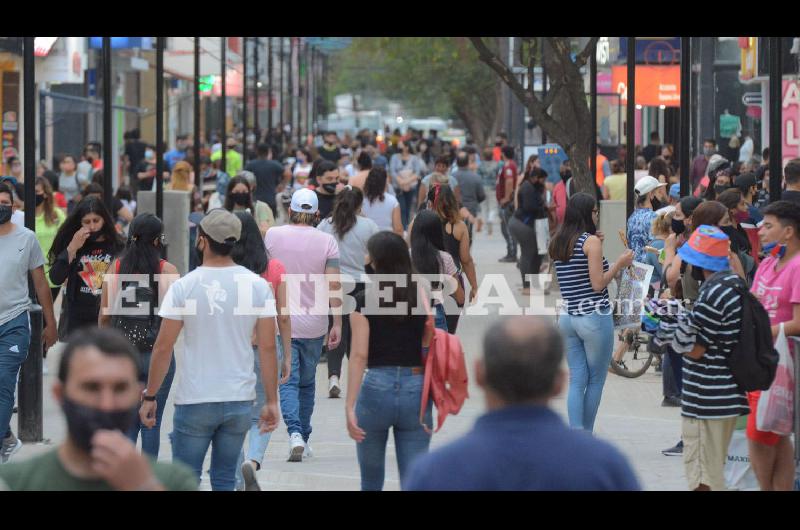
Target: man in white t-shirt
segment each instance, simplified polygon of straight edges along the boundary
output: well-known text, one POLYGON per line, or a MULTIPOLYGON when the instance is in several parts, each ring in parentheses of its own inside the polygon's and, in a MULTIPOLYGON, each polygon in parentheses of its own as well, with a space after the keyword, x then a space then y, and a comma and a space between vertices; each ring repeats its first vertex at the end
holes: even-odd
MULTIPOLYGON (((330 290, 336 293, 340 288, 338 277, 340 270, 338 245, 334 237, 314 228, 319 216, 318 194, 308 188, 293 192, 290 208, 290 224, 271 228, 266 234, 265 243, 269 255, 281 261, 286 269, 291 314, 292 348, 291 374, 289 380, 280 387, 281 409, 289 436, 290 453, 289 462, 300 462, 304 456, 311 456, 308 441, 312 430, 311 419, 314 407, 316 372, 328 326, 327 307, 340 308, 342 301, 338 295, 329 295, 326 285, 319 289, 326 299, 317 301, 314 277, 296 281, 303 275, 335 275, 336 281, 330 281, 330 290)), ((341 341, 342 315, 334 312, 333 324, 328 335, 328 349, 333 350, 341 341)))
POLYGON ((243 267, 235 264, 230 255, 241 234, 241 222, 235 215, 223 209, 212 210, 200 221, 196 245, 200 266, 170 286, 159 311, 163 321, 152 353, 148 383, 144 393, 140 416, 142 423, 150 428, 155 422, 155 398, 170 364, 171 353, 180 332, 184 329, 184 351, 176 354, 176 374, 174 430, 171 434, 174 459, 191 466, 199 482, 208 445, 212 445, 210 476, 213 490, 234 490, 237 461, 250 425, 251 408, 256 395, 253 351, 251 340, 254 327, 256 331, 266 402, 261 412, 261 432, 271 432, 278 426, 277 387, 277 361, 275 339, 275 300, 267 281, 243 267))

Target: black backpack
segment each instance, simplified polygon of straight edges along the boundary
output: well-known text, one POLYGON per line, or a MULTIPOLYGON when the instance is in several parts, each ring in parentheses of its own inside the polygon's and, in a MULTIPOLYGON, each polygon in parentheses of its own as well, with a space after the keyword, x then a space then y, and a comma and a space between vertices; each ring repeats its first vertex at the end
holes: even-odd
POLYGON ((758 299, 749 291, 745 283, 740 277, 734 280, 720 280, 721 285, 732 288, 740 295, 742 312, 741 323, 741 330, 738 342, 733 346, 729 359, 729 364, 733 377, 742 391, 768 390, 775 377, 779 356, 774 347, 769 317, 765 309, 758 299))
POLYGON ((124 291, 131 289, 135 290, 135 299, 136 303, 132 306, 123 306, 127 308, 140 307, 142 303, 149 303, 149 312, 145 315, 117 315, 112 320, 112 326, 121 332, 142 354, 152 352, 159 330, 161 322, 161 317, 155 315, 155 307, 158 303, 157 290, 157 285, 154 281, 154 276, 150 273, 147 287, 138 286, 134 281, 126 287, 125 282, 122 286, 124 291))

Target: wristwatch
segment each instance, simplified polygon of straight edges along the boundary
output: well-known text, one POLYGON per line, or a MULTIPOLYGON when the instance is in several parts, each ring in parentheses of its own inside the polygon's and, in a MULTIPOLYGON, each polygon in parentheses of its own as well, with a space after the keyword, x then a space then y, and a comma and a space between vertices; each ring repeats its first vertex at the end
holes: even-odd
POLYGON ((147 392, 146 388, 142 393, 142 400, 145 401, 154 401, 156 400, 156 396, 155 395, 151 396, 148 396, 146 392, 147 392))

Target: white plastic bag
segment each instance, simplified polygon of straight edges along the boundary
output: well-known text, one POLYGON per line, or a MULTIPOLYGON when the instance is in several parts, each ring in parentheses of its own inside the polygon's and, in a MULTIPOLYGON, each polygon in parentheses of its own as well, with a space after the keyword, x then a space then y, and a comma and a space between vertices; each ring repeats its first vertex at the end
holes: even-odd
POLYGON ((757 408, 756 425, 758 430, 770 432, 783 436, 787 436, 793 433, 794 364, 789 349, 788 341, 785 334, 783 323, 781 323, 778 337, 775 343, 775 348, 779 355, 779 360, 774 381, 768 390, 761 393, 757 408))
POLYGON ((550 240, 549 223, 548 218, 535 219, 535 227, 536 241, 539 255, 547 255, 550 240))
POLYGON ((749 448, 745 430, 734 430, 728 449, 724 471, 725 482, 727 490, 754 491, 758 491, 760 488, 754 472, 752 469, 749 456, 749 448))

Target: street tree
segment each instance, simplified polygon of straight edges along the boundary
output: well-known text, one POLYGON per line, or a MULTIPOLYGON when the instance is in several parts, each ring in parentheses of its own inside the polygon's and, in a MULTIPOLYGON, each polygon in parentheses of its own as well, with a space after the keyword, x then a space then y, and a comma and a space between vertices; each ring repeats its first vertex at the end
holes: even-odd
MULTIPOLYGON (((379 92, 386 97, 402 101, 418 116, 436 114, 456 116, 461 120, 477 145, 482 147, 490 143, 497 131, 503 116, 503 98, 502 81, 479 59, 476 51, 465 37, 372 37, 353 39, 352 44, 338 56, 334 83, 335 91, 379 92)), ((497 49, 497 39, 486 39, 489 49, 497 49)))
POLYGON ((523 37, 518 48, 518 61, 527 68, 528 79, 532 80, 536 64, 543 61, 549 80, 549 88, 544 96, 534 92, 534 82, 529 82, 526 89, 510 66, 502 59, 498 49, 480 37, 469 37, 481 60, 492 69, 499 78, 524 105, 533 119, 541 128, 548 138, 561 146, 569 157, 577 189, 594 194, 595 190, 594 179, 589 167, 592 128, 591 123, 591 114, 581 71, 594 51, 598 37, 592 37, 580 52, 574 54, 572 40, 568 37, 544 37, 540 48, 540 37, 523 37))

